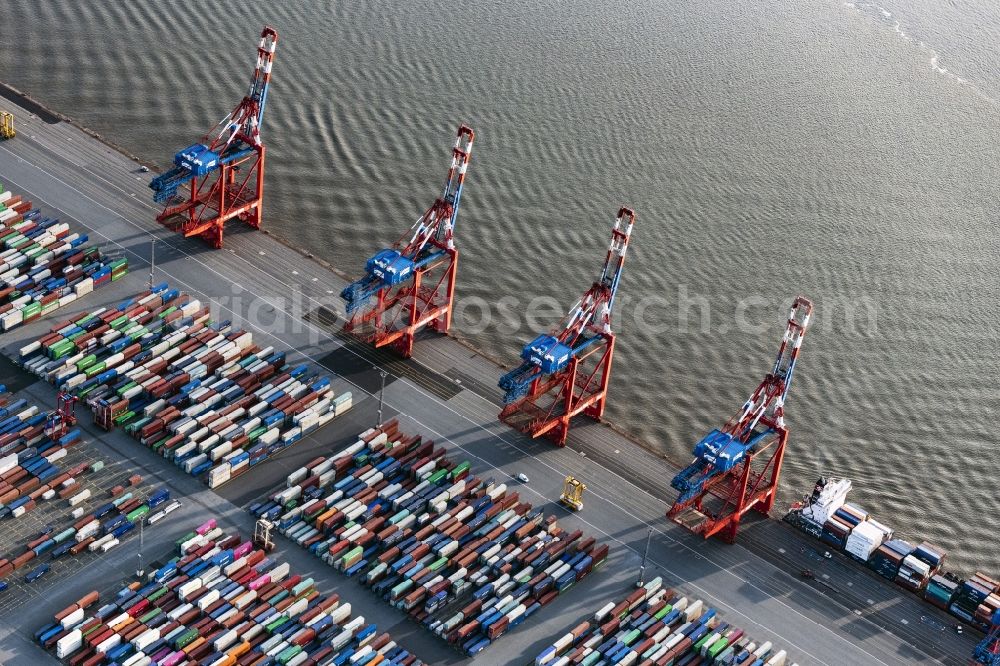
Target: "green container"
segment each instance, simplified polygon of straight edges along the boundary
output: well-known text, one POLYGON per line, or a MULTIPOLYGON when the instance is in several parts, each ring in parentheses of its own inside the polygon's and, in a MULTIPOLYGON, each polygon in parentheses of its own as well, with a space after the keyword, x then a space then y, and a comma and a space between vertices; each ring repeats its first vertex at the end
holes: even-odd
POLYGON ((87 368, 85 372, 86 377, 90 378, 99 374, 105 370, 107 366, 105 362, 101 361, 87 368))
POLYGON ((191 531, 183 536, 179 539, 175 541, 175 544, 179 550, 183 543, 197 536, 197 532, 191 531))
POLYGON ((95 354, 88 354, 81 359, 76 363, 76 367, 78 371, 84 371, 93 364, 97 362, 97 358, 95 354))
POLYGON ((700 652, 703 646, 714 636, 714 632, 710 630, 708 633, 695 643, 693 647, 693 651, 701 653, 700 652))
POLYGON ((126 392, 138 385, 135 381, 131 381, 116 391, 117 395, 121 397, 126 392))
POLYGON ((195 640, 199 637, 199 633, 197 629, 192 628, 180 635, 174 642, 175 649, 179 650, 181 649, 195 640))
POLYGON ((126 434, 135 434, 143 427, 152 420, 152 417, 143 417, 128 425, 126 429, 126 434))
POLYGON ((150 510, 148 504, 144 504, 139 507, 135 509, 127 514, 127 518, 130 522, 134 522, 139 519, 148 514, 150 510))
POLYGON ((49 352, 55 359, 65 355, 69 352, 75 349, 74 343, 66 338, 55 343, 49 347, 49 352))
POLYGON ((164 612, 159 608, 154 608, 154 609, 139 617, 139 623, 148 624, 152 620, 164 612))
POLYGON ((438 482, 446 477, 448 473, 447 470, 441 469, 433 473, 427 480, 429 482, 433 484, 437 484, 438 482))
POLYGON ((107 628, 103 623, 99 623, 90 629, 82 632, 82 635, 84 638, 96 632, 100 632, 107 628))
POLYGON ((276 630, 289 621, 289 617, 285 615, 281 615, 273 620, 267 623, 265 626, 266 631, 273 634, 276 630))
POLYGON ((405 579, 394 586, 390 593, 390 598, 394 600, 398 599, 410 589, 415 583, 410 579, 405 579))
POLYGON ((709 649, 707 653, 707 656, 714 659, 720 653, 728 646, 728 639, 724 637, 714 643, 709 649))
POLYGON ((56 535, 53 539, 56 543, 60 543, 71 537, 76 534, 76 528, 70 527, 56 535))
POLYGON ((129 410, 115 418, 114 421, 115 425, 121 426, 127 424, 129 420, 136 416, 136 412, 129 410))
POLYGON ((469 469, 471 465, 470 465, 469 461, 464 461, 454 468, 449 475, 450 479, 454 479, 469 469))
POLYGON ((278 663, 284 665, 286 664, 302 651, 301 647, 297 645, 293 645, 286 648, 279 653, 277 657, 278 663))
POLYGON ((349 550, 340 558, 341 565, 359 557, 363 554, 364 550, 362 546, 357 546, 349 550))

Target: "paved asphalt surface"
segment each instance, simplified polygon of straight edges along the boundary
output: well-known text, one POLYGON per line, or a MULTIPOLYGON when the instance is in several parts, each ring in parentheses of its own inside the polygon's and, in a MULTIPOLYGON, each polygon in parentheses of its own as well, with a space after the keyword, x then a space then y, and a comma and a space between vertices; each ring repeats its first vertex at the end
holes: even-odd
MULTIPOLYGON (((825 561, 820 543, 778 522, 762 519, 747 525, 735 547, 701 539, 664 520, 674 467, 604 425, 580 423, 564 450, 533 441, 498 423, 497 366, 451 338, 432 337, 419 342, 415 359, 404 361, 345 342, 337 333, 338 294, 346 280, 317 261, 263 233, 226 232, 226 249, 213 252, 196 239, 183 239, 156 225, 147 181, 136 163, 68 123, 47 122, 3 101, 17 116, 18 138, 0 144, 0 183, 33 199, 37 207, 91 233, 91 241, 130 258, 131 275, 44 319, 3 335, 0 348, 8 356, 47 329, 46 323, 119 301, 143 289, 149 275, 150 239, 156 237, 156 281, 165 281, 214 305, 218 318, 231 319, 254 333, 255 341, 291 348, 335 377, 335 389, 354 391, 355 408, 275 459, 213 492, 120 433, 101 434, 82 416, 93 456, 142 473, 151 487, 166 484, 185 506, 144 534, 147 561, 165 556, 173 539, 210 513, 224 526, 250 533, 253 520, 242 508, 282 483, 285 474, 316 455, 343 447, 376 419, 378 380, 373 363, 391 371, 385 394, 385 417, 398 414, 406 430, 425 434, 472 462, 474 473, 507 481, 523 470, 531 480, 517 489, 523 497, 612 546, 608 564, 474 660, 483 664, 527 663, 552 640, 609 600, 623 598, 635 581, 649 529, 652 533, 646 578, 657 575, 690 596, 700 597, 759 642, 771 640, 799 664, 863 664, 966 663, 975 635, 955 636, 950 617, 839 555, 825 561), (570 515, 556 503, 565 474, 573 474, 587 483, 586 508, 570 515), (808 567, 818 572, 814 581, 801 580, 797 572, 808 567)), ((133 538, 103 556, 84 556, 86 577, 65 567, 25 589, 10 589, 0 605, 0 664, 45 664, 49 658, 29 638, 55 612, 93 588, 109 592, 134 569, 139 540, 133 538)), ((321 592, 339 591, 357 610, 432 664, 466 661, 399 613, 289 542, 280 540, 280 554, 298 572, 316 577, 321 592)), ((41 405, 55 403, 53 390, 36 382, 24 390, 41 405)), ((53 520, 65 514, 65 509, 37 508, 33 521, 53 520)), ((1 551, 8 552, 25 539, 8 537, 6 523, 1 551)))

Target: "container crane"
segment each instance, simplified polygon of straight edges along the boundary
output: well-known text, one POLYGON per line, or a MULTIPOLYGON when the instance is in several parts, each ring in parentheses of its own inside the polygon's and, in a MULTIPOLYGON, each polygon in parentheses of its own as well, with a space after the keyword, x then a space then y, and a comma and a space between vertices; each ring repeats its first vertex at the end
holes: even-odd
POLYGON ((534 438, 544 435, 560 446, 565 446, 571 418, 582 413, 598 421, 603 415, 611 372, 615 339, 611 326, 613 306, 621 278, 627 249, 636 214, 630 209, 623 206, 619 211, 612 230, 611 241, 600 277, 574 306, 560 325, 552 332, 539 335, 524 347, 521 354, 522 364, 501 377, 498 384, 505 392, 500 420, 534 438))
POLYGON ((224 224, 236 217, 257 230, 261 223, 265 159, 266 150, 260 135, 278 34, 272 27, 264 26, 257 51, 256 66, 246 95, 235 108, 199 142, 175 154, 173 168, 153 179, 149 186, 153 191, 154 202, 165 204, 165 208, 156 218, 158 222, 188 237, 201 236, 217 249, 222 248, 224 224), (190 194, 186 199, 178 193, 179 188, 190 182, 190 194))
POLYGON ((443 193, 416 221, 408 232, 391 248, 381 250, 366 261, 366 275, 345 288, 341 293, 349 317, 344 331, 377 348, 391 345, 405 358, 411 357, 416 334, 426 326, 441 333, 447 333, 450 328, 459 252, 454 244, 454 230, 458 214, 461 196, 474 138, 474 130, 463 124, 458 129, 443 193))
POLYGON ((718 533, 728 542, 734 542, 742 516, 752 508, 767 514, 774 505, 787 438, 783 409, 802 342, 807 329, 813 306, 809 300, 801 296, 794 301, 774 367, 735 416, 720 429, 713 430, 694 446, 694 461, 674 477, 670 485, 681 493, 667 514, 668 518, 706 538, 718 533), (706 497, 711 500, 712 507, 705 505, 706 497))
POLYGON ((978 665, 987 666, 1000 666, 1000 610, 996 610, 992 617, 992 626, 982 641, 975 648, 973 654, 973 663, 978 665))

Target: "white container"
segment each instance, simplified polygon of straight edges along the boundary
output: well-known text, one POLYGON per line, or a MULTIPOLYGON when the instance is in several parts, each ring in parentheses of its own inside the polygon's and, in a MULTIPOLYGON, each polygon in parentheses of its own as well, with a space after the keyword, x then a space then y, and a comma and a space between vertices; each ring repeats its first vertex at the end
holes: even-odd
POLYGON ((784 666, 787 656, 786 650, 781 650, 769 659, 766 663, 767 666, 784 666))
POLYGON ((91 492, 89 489, 85 489, 80 492, 74 495, 68 499, 69 506, 75 506, 85 501, 91 497, 91 492))
POLYGON ((229 463, 223 463, 210 470, 208 482, 209 488, 215 488, 229 481, 231 477, 231 469, 229 463))
POLYGON ((79 629, 75 629, 65 636, 59 639, 56 644, 56 656, 61 659, 68 657, 82 646, 82 633, 79 629))
POLYGON ((77 609, 65 617, 60 623, 64 630, 81 622, 85 616, 85 612, 83 608, 77 608, 77 609))

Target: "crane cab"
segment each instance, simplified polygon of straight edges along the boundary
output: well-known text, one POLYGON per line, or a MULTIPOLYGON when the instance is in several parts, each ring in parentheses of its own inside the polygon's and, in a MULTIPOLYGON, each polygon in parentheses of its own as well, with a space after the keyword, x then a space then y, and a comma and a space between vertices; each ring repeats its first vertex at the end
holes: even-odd
POLYGON ((194 144, 176 154, 174 160, 176 166, 186 169, 195 176, 199 177, 205 175, 219 166, 219 155, 203 144, 194 144))
POLYGON ((384 249, 368 260, 366 267, 368 273, 380 279, 384 285, 394 286, 410 278, 415 266, 413 261, 403 256, 399 251, 391 249, 384 249))
POLYGON ((539 367, 544 374, 552 374, 561 370, 568 364, 572 351, 569 347, 559 342, 557 337, 547 334, 541 334, 524 347, 521 356, 523 360, 539 367))
POLYGON ((581 481, 570 475, 565 478, 562 493, 560 497, 560 502, 572 510, 577 511, 581 510, 583 506, 582 496, 587 487, 581 481))

